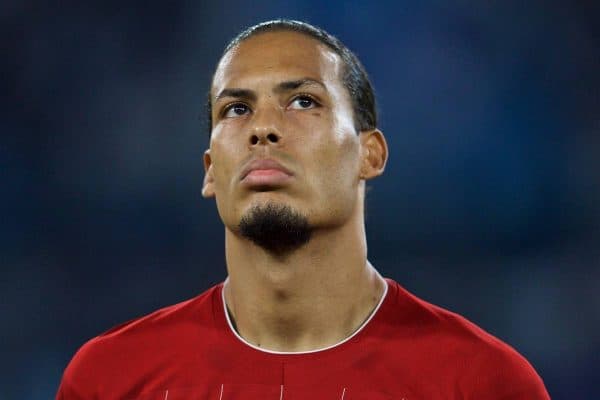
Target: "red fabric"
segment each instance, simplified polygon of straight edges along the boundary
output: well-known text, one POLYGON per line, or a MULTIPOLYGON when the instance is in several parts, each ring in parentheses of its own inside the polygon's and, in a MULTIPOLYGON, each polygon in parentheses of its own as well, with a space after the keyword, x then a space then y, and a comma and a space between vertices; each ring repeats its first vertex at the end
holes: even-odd
POLYGON ((400 400, 471 399, 526 400, 550 399, 542 382, 529 363, 513 349, 461 317, 416 298, 394 281, 388 280, 388 292, 384 301, 371 320, 351 339, 328 350, 299 354, 272 354, 249 347, 235 336, 227 323, 221 296, 222 283, 195 298, 157 311, 149 315, 120 325, 89 341, 77 353, 65 371, 56 400, 99 399, 178 400, 182 399, 247 400, 365 399, 374 400, 393 399, 400 400))

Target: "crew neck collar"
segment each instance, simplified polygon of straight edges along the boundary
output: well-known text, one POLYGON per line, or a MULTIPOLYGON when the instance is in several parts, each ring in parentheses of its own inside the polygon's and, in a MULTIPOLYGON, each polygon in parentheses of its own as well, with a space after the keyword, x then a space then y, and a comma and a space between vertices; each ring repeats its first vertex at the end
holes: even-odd
POLYGON ((230 317, 225 299, 224 289, 229 279, 228 277, 221 286, 221 300, 222 310, 226 320, 228 328, 233 335, 244 345, 260 352, 275 355, 297 355, 312 354, 322 352, 336 348, 348 342, 362 332, 379 311, 387 296, 389 285, 388 281, 385 279, 377 272, 378 277, 384 282, 384 290, 377 304, 370 314, 365 320, 351 335, 336 343, 325 347, 312 350, 295 352, 276 351, 259 347, 249 342, 240 335, 234 327, 233 323, 230 317))

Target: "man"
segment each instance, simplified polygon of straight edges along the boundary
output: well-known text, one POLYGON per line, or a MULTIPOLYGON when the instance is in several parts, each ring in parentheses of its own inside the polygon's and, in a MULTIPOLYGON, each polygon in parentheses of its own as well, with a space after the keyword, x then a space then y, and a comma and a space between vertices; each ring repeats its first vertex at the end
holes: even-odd
POLYGON ((354 55, 338 40, 318 28, 296 21, 279 20, 257 25, 243 32, 228 46, 214 73, 209 99, 211 141, 204 155, 205 177, 202 196, 214 198, 225 228, 228 280, 197 297, 111 329, 82 346, 66 370, 56 399, 407 399, 549 399, 542 382, 527 361, 513 349, 461 317, 420 300, 391 280, 384 280, 367 260, 363 205, 366 181, 383 173, 388 151, 383 134, 377 129, 373 93, 365 71, 354 55))

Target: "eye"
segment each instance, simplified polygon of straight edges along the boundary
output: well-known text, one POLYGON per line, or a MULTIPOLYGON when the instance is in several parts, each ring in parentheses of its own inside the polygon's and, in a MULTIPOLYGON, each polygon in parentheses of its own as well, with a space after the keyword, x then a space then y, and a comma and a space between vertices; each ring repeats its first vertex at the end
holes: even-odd
POLYGON ((228 118, 236 117, 244 115, 250 112, 250 109, 246 104, 242 103, 233 103, 233 104, 226 106, 223 111, 223 117, 228 118))
POLYGON ((314 99, 309 96, 305 95, 300 95, 295 98, 291 103, 289 107, 289 108, 294 109, 309 109, 314 108, 318 106, 318 104, 314 99))

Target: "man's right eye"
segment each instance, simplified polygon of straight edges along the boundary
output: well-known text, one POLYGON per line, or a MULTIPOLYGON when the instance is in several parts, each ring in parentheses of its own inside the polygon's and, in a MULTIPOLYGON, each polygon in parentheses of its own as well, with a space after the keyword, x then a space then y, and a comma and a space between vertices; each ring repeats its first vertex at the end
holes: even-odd
POLYGON ((223 115, 225 118, 229 118, 241 116, 246 114, 250 112, 250 110, 248 106, 242 103, 235 103, 228 106, 224 109, 223 115))

